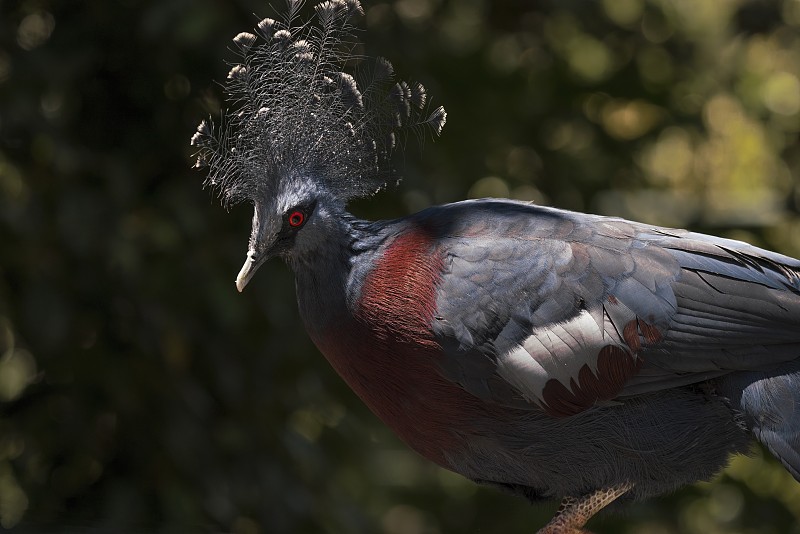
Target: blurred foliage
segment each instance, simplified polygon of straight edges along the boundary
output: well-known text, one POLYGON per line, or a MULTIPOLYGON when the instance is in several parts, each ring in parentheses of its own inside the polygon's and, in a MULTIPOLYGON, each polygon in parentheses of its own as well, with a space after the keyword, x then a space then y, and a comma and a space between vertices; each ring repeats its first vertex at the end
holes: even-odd
MULTIPOLYGON (((410 534, 532 532, 553 513, 556 503, 538 509, 434 467, 407 450, 344 386, 309 342, 297 315, 290 272, 278 262, 265 266, 242 296, 232 282, 246 251, 250 214, 246 206, 225 213, 200 185, 204 176, 192 170, 188 141, 198 120, 222 106, 218 80, 224 80, 232 37, 272 11, 262 0, 0 0, 0 528, 18 531, 301 533, 305 532, 410 534)), ((800 257, 800 142, 800 2, 661 0, 536 1, 518 0, 399 0, 367 2, 363 36, 370 54, 390 57, 401 76, 421 80, 450 114, 442 139, 424 148, 411 141, 401 164, 406 179, 400 188, 353 206, 359 215, 384 218, 467 196, 505 196, 716 233, 800 257)), ((756 450, 755 458, 739 458, 716 480, 638 505, 594 522, 597 533, 800 533, 800 487, 775 461, 756 450)))

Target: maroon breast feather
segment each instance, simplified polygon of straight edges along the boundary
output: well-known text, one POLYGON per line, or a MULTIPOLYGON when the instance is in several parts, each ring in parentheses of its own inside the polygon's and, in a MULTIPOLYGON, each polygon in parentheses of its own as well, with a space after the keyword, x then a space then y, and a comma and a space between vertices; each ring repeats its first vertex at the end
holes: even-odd
POLYGON ((457 451, 462 440, 457 435, 468 430, 474 416, 486 409, 478 399, 440 374, 435 363, 441 354, 430 327, 436 304, 436 289, 443 269, 443 257, 437 249, 434 236, 425 227, 415 226, 394 238, 387 246, 364 282, 353 317, 341 328, 331 331, 315 342, 339 374, 376 415, 412 448, 425 457, 445 467, 449 467, 445 453, 457 451))

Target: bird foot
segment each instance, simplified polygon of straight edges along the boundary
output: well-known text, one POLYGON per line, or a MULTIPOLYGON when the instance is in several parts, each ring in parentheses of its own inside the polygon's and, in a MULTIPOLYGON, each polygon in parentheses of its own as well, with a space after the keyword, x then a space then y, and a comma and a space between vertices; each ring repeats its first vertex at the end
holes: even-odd
POLYGON ((602 489, 582 497, 564 497, 560 507, 553 519, 544 527, 537 532, 537 534, 593 534, 589 531, 582 528, 590 518, 603 508, 631 489, 632 484, 624 484, 602 489))

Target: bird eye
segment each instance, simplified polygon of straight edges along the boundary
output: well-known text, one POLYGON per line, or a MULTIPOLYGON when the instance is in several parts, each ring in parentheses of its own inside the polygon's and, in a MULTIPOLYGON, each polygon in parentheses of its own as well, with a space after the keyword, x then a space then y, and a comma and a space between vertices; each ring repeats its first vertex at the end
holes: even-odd
POLYGON ((305 220, 305 215, 301 211, 297 210, 291 213, 288 218, 288 221, 291 226, 296 228, 301 226, 305 220))

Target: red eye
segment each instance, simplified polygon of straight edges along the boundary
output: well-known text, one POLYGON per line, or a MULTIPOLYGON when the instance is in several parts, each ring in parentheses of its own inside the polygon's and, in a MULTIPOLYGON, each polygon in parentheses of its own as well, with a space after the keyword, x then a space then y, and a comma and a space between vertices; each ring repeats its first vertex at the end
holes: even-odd
POLYGON ((288 220, 289 224, 293 227, 299 227, 304 223, 305 217, 303 213, 299 211, 294 211, 289 215, 288 220))

